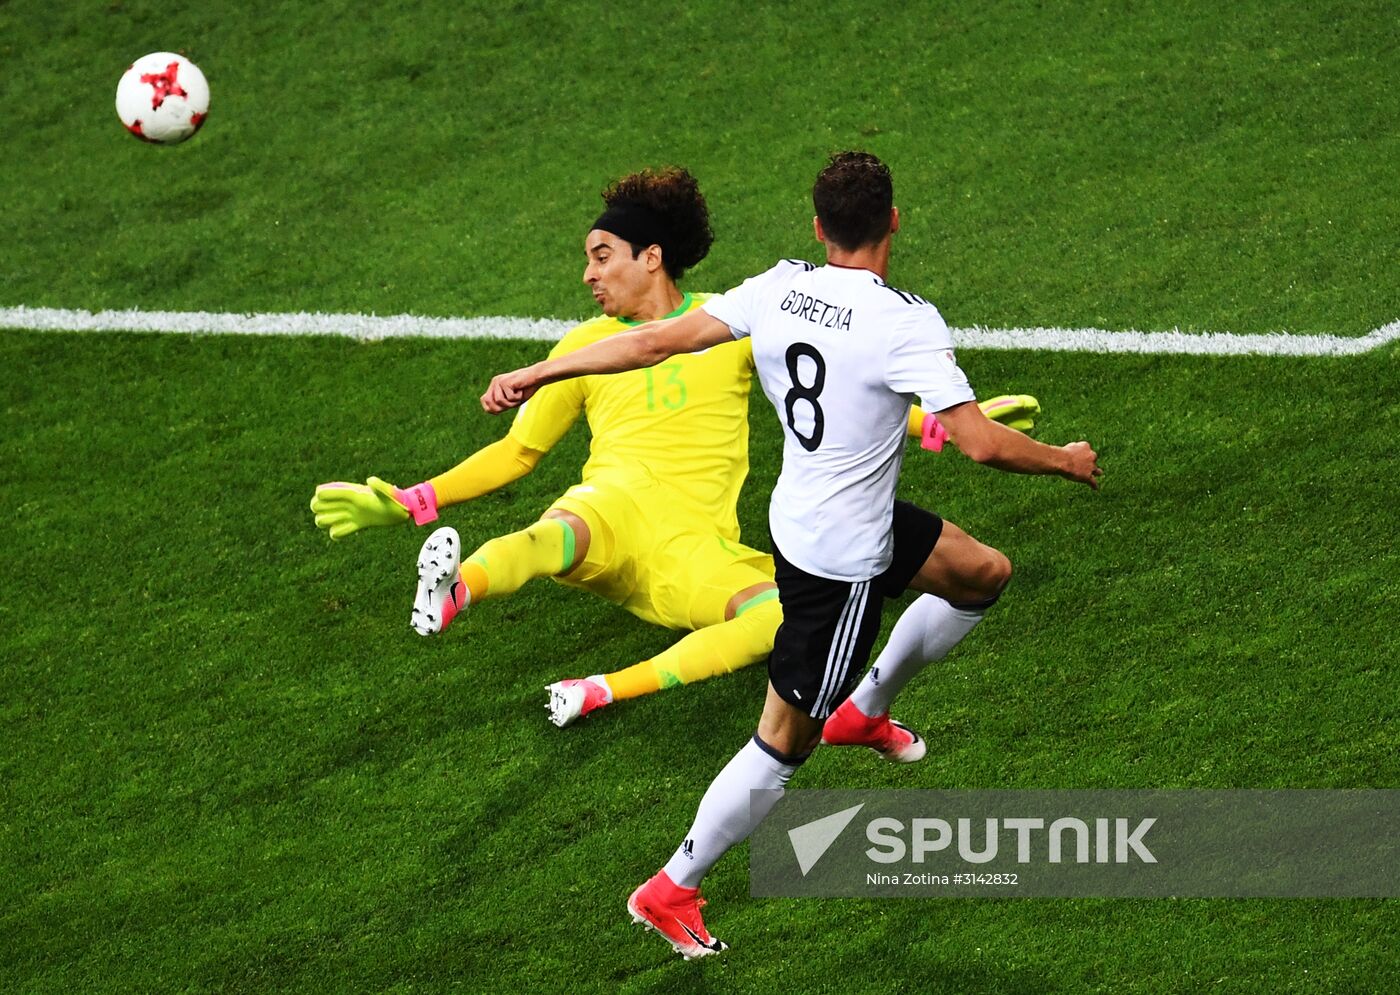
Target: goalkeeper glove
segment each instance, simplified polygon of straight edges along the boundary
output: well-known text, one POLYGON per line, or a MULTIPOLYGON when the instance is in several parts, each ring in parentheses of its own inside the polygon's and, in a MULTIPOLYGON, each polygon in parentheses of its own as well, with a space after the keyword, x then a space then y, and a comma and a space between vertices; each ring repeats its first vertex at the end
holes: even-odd
POLYGON ((377 477, 370 476, 364 485, 338 481, 318 485, 310 503, 317 527, 326 529, 332 539, 338 540, 366 527, 396 524, 412 518, 418 525, 437 520, 436 495, 431 485, 425 482, 406 489, 397 488, 377 477))
MULTIPOLYGON (((1035 397, 1028 395, 1002 395, 978 403, 979 407, 988 418, 1021 432, 1028 433, 1034 428, 1034 417, 1040 414, 1040 405, 1035 397)), ((939 453, 949 437, 945 428, 932 412, 925 416, 922 428, 921 447, 939 453)))
POLYGON ((1041 410, 1038 400, 1031 395, 1002 395, 979 403, 979 407, 988 418, 1006 425, 1011 428, 1028 434, 1034 427, 1034 418, 1040 414, 1041 410))

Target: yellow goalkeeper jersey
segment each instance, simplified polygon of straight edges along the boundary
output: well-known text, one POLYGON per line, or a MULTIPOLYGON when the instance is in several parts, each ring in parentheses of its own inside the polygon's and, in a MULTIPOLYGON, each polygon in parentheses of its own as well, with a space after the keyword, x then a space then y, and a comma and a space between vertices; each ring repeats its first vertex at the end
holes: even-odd
MULTIPOLYGON (((754 368, 751 347, 747 338, 691 354, 679 354, 651 368, 618 374, 585 376, 544 386, 520 409, 509 433, 522 446, 543 452, 552 448, 584 411, 592 434, 590 456, 582 471, 582 484, 606 484, 628 488, 636 482, 656 482, 668 489, 668 502, 657 514, 687 520, 730 539, 738 539, 737 499, 748 470, 748 404, 754 368)), ((641 323, 602 315, 571 329, 550 353, 550 358, 569 353, 641 323)), ((710 294, 687 294, 670 318, 698 307, 710 294)))

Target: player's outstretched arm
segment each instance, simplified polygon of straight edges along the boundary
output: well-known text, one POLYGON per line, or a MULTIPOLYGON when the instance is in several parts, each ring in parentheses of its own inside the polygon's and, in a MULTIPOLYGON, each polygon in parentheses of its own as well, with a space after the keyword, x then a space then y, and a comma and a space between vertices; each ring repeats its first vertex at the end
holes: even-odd
POLYGON ((978 462, 1004 471, 1028 474, 1056 474, 1097 489, 1102 471, 1098 465, 1097 454, 1086 441, 1075 442, 1062 446, 1051 446, 1036 441, 1023 434, 989 419, 974 402, 966 402, 936 413, 939 420, 945 427, 951 439, 965 455, 978 462))
POLYGON ((363 484, 336 481, 318 485, 310 504, 317 526, 327 531, 332 539, 340 539, 368 527, 399 524, 412 518, 415 524, 422 525, 437 520, 437 508, 463 502, 493 491, 523 477, 534 469, 544 454, 507 437, 485 447, 443 474, 404 490, 373 475, 363 484))
POLYGON ((677 317, 643 324, 629 332, 612 336, 578 350, 495 377, 480 402, 487 412, 498 413, 520 406, 541 387, 554 382, 580 376, 621 372, 653 366, 678 353, 698 351, 733 339, 728 325, 698 308, 677 317))

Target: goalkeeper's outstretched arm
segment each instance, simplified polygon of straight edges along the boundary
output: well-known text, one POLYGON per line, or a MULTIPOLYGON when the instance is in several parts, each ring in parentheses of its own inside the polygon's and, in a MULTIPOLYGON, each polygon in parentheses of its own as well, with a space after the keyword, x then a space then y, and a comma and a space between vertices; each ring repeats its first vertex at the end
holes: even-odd
POLYGON ((318 485, 310 504, 317 526, 327 531, 332 539, 341 539, 363 528, 401 523, 412 519, 418 526, 436 520, 439 507, 460 503, 491 492, 524 476, 533 470, 544 454, 524 446, 509 436, 485 447, 444 473, 408 488, 399 488, 375 476, 370 476, 364 484, 337 481, 318 485))
MULTIPOLYGON (((989 419, 998 422, 1023 433, 1030 433, 1041 410, 1038 400, 1030 395, 1002 395, 978 402, 978 406, 989 419)), ((939 453, 950 438, 946 428, 935 414, 924 412, 918 405, 911 407, 907 434, 921 439, 921 447, 939 453)))

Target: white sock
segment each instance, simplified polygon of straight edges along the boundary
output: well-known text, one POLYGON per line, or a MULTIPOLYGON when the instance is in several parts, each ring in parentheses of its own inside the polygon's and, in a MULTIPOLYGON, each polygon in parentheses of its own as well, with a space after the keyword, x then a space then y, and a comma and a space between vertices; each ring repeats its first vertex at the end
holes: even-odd
POLYGON ((886 644, 873 665, 851 696, 852 703, 863 714, 873 717, 887 713, 895 696, 926 665, 942 658, 975 627, 984 616, 985 609, 956 608, 944 599, 930 594, 923 594, 906 609, 897 621, 886 644))
POLYGON ((674 883, 682 887, 697 887, 703 877, 728 849, 745 839, 770 811, 800 763, 786 763, 770 752, 753 737, 730 761, 711 783, 700 803, 692 826, 685 841, 663 868, 674 883), (751 802, 751 790, 767 788, 776 790, 751 802))

